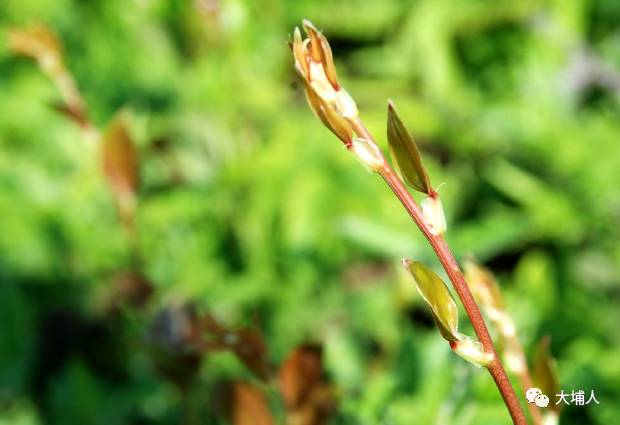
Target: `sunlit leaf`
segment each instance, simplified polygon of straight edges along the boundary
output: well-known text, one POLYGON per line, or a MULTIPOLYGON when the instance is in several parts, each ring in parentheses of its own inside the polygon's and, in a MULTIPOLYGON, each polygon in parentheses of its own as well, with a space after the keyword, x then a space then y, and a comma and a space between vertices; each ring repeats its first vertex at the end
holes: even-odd
MULTIPOLYGON (((543 393, 551 397, 560 392, 560 387, 556 363, 550 352, 550 338, 546 335, 538 342, 535 352, 533 362, 533 379, 535 386, 541 389, 543 393)), ((562 402, 558 405, 553 403, 548 406, 556 411, 560 409, 562 402)))
POLYGON ((8 38, 9 46, 13 53, 31 58, 36 60, 41 70, 53 80, 64 101, 53 105, 54 109, 71 119, 84 128, 89 126, 85 104, 77 88, 73 77, 64 65, 62 43, 53 31, 45 26, 38 25, 22 28, 16 28, 9 30, 8 38))
POLYGON ((431 309, 436 323, 443 337, 448 341, 453 342, 458 340, 458 311, 457 306, 451 294, 442 279, 427 266, 419 262, 406 259, 402 263, 413 277, 419 292, 431 309))
POLYGON ((397 114, 394 107, 393 103, 389 100, 388 107, 387 136, 391 152, 399 170, 405 182, 417 190, 424 193, 430 194, 432 191, 428 175, 422 163, 419 151, 415 142, 397 114))
POLYGON ((42 66, 55 66, 61 61, 62 53, 62 48, 59 40, 52 30, 45 26, 37 25, 31 27, 11 29, 8 34, 9 46, 14 53, 24 55, 40 61, 42 66))

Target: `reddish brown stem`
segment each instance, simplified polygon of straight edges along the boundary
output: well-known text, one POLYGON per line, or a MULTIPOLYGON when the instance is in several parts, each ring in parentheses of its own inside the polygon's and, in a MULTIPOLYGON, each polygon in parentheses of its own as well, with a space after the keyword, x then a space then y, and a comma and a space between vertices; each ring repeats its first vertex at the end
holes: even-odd
MULTIPOLYGON (((512 419, 515 425, 528 425, 525 416, 518 399, 498 356, 493 342, 481 313, 466 282, 457 262, 442 235, 433 235, 424 221, 420 209, 400 178, 385 161, 383 167, 378 171, 400 201, 432 247, 454 287, 462 303, 475 331, 486 352, 494 353, 494 359, 487 367, 497 386, 512 419)), ((358 136, 374 142, 374 138, 358 118, 353 124, 354 129, 358 136)))
MULTIPOLYGON (((523 366, 521 370, 518 374, 522 387, 523 393, 534 386, 526 361, 523 349, 520 342, 516 336, 513 336, 508 339, 507 343, 512 344, 514 349, 518 354, 519 360, 523 366)), ((528 403, 527 406, 534 425, 542 425, 542 416, 535 403, 528 403)))

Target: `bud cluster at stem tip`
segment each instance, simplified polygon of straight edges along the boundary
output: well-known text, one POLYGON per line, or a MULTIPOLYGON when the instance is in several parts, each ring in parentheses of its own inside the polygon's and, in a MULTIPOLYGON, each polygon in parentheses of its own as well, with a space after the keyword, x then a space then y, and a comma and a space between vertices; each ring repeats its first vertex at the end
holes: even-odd
POLYGON ((351 121, 357 118, 358 112, 355 102, 343 87, 339 84, 330 46, 327 40, 314 26, 309 20, 303 20, 303 27, 309 38, 302 39, 300 29, 296 27, 290 44, 295 60, 295 68, 298 74, 302 77, 308 102, 312 110, 323 123, 329 129, 350 148, 352 143, 353 129, 351 121))

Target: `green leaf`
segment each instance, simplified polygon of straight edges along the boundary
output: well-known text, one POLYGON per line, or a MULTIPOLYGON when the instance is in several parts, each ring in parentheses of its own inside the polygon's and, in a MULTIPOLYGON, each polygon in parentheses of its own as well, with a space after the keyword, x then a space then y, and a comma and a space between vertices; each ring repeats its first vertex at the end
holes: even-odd
POLYGON ((418 191, 429 194, 433 192, 428 175, 422 163, 419 151, 415 142, 400 119, 396 112, 392 102, 388 100, 388 111, 387 134, 389 144, 392 155, 395 160, 397 167, 405 182, 418 191))
MULTIPOLYGON (((555 360, 550 353, 550 340, 549 336, 545 336, 538 342, 535 352, 533 362, 533 380, 535 385, 542 390, 543 394, 546 394, 550 396, 560 393, 560 387, 555 360)), ((549 406, 555 410, 559 410, 560 405, 554 405, 553 403, 549 406)))
POLYGON ((458 327, 458 311, 457 306, 451 294, 442 279, 428 267, 422 263, 407 259, 403 259, 403 264, 413 277, 418 290, 423 298, 432 310, 433 316, 441 334, 448 342, 454 342, 459 340, 457 329, 458 327))

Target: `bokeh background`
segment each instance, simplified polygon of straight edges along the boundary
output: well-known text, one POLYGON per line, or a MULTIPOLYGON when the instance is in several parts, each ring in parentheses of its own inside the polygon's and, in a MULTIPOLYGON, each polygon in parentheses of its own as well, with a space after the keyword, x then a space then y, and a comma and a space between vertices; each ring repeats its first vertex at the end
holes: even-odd
MULTIPOLYGON (((330 39, 342 82, 358 103, 363 119, 385 148, 386 99, 391 97, 419 144, 434 183, 439 184, 449 227, 447 238, 459 260, 471 254, 495 272, 528 355, 542 336, 549 335, 563 390, 594 390, 600 405, 565 407, 561 424, 611 424, 620 422, 620 189, 620 3, 613 0, 512 1, 362 0, 332 2, 312 0, 3 0, 0 9, 0 424, 225 424, 217 402, 222 382, 259 379, 231 352, 186 351, 178 330, 189 316, 209 315, 226 328, 255 330, 263 335, 267 362, 275 368, 297 345, 309 343, 322 345, 325 374, 339 399, 329 424, 504 424, 509 418, 489 375, 455 357, 434 329, 431 316, 398 262, 405 255, 439 268, 429 248, 382 180, 365 172, 307 108, 286 41, 303 17, 311 19, 330 39), (72 72, 95 125, 103 129, 122 107, 139 153, 139 185, 135 236, 127 236, 101 169, 98 149, 74 123, 49 106, 60 99, 57 88, 33 61, 8 51, 7 30, 34 23, 48 25, 63 41, 67 68, 72 72)), ((274 416, 282 418, 282 408, 274 388, 264 384, 274 416)))

